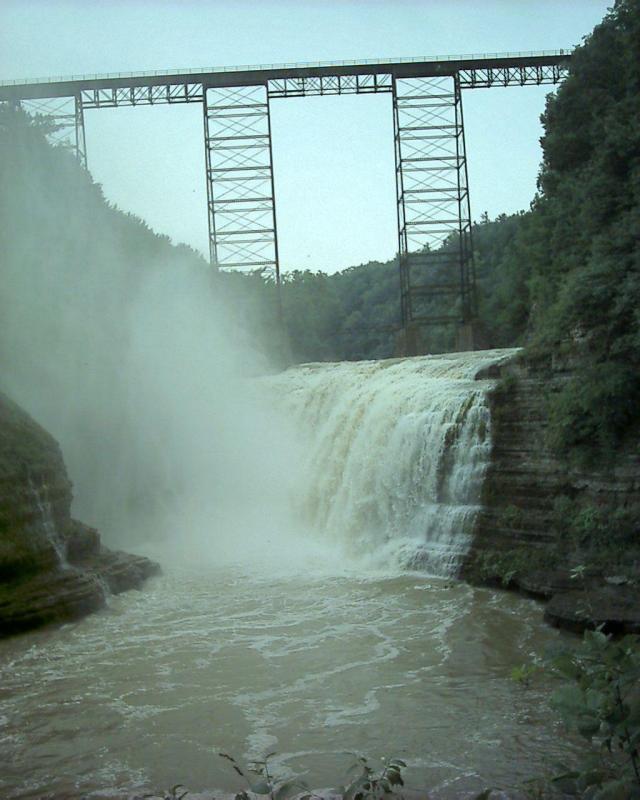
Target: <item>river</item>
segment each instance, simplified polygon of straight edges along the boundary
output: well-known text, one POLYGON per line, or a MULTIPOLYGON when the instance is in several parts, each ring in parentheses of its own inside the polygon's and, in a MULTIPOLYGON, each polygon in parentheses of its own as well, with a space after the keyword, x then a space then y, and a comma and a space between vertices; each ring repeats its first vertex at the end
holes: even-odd
POLYGON ((543 625, 539 606, 530 600, 421 574, 348 574, 315 572, 288 577, 192 568, 170 568, 143 591, 114 597, 108 610, 65 628, 32 634, 0 643, 2 796, 8 798, 116 797, 183 784, 209 798, 217 790, 240 790, 244 784, 215 752, 223 750, 245 761, 275 750, 273 765, 278 775, 299 774, 316 788, 341 784, 352 759, 345 751, 361 752, 375 765, 386 755, 407 761, 406 782, 413 788, 429 788, 435 798, 457 798, 487 786, 514 786, 519 780, 545 775, 548 764, 568 748, 547 703, 549 687, 544 680, 527 689, 510 679, 512 667, 539 657, 558 635, 543 625))
MULTIPOLYGON (((355 364, 306 365, 254 383, 296 427, 304 455, 296 465, 286 538, 264 511, 264 532, 241 540, 222 558, 215 545, 226 515, 212 522, 210 551, 199 554, 178 529, 170 548, 154 546, 165 572, 142 591, 111 598, 108 609, 77 623, 0 642, 0 794, 7 798, 125 797, 184 784, 197 799, 245 788, 229 762, 216 755, 222 750, 245 762, 275 750, 271 766, 278 776, 298 775, 317 789, 343 783, 355 752, 377 766, 385 756, 406 760, 407 786, 445 800, 468 797, 488 786, 513 787, 526 779, 545 776, 550 763, 573 750, 548 707, 549 681, 543 674, 528 689, 509 678, 513 667, 539 660, 560 635, 544 625, 539 604, 504 592, 469 587, 454 578, 468 547, 490 451, 491 425, 484 396, 492 382, 475 380, 479 370, 514 354, 497 352, 355 364)), ((255 529, 260 507, 249 514, 255 529)))

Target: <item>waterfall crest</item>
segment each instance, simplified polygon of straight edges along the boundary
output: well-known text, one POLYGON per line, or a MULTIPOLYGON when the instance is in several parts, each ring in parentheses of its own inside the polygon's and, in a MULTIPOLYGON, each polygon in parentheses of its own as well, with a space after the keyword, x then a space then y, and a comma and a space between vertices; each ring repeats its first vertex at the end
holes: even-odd
POLYGON ((455 575, 469 546, 491 445, 491 423, 485 396, 493 381, 475 379, 480 369, 510 359, 515 351, 501 350, 365 362, 320 363, 297 366, 271 379, 282 405, 303 438, 305 453, 295 504, 304 524, 326 539, 332 540, 354 556, 369 556, 407 566, 420 567, 439 575, 455 575))

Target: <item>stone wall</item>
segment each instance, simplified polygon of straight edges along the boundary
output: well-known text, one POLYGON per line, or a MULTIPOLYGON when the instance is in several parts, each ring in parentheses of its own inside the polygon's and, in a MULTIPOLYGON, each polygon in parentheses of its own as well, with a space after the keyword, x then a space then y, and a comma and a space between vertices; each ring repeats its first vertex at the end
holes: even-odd
POLYGON ((115 593, 138 586, 149 576, 158 571, 158 566, 144 558, 110 551, 101 546, 98 532, 71 518, 72 489, 58 444, 49 434, 5 395, 0 394, 0 636, 13 634, 51 622, 59 622, 80 617, 103 606, 106 591, 115 593))

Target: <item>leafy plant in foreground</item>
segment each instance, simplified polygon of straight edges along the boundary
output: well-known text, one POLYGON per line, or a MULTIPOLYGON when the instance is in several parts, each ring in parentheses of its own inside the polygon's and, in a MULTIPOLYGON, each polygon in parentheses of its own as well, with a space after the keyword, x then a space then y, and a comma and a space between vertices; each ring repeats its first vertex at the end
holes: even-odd
POLYGON ((563 651, 552 659, 552 666, 556 673, 570 682, 553 692, 551 705, 559 711, 568 727, 575 730, 596 747, 579 770, 566 770, 553 780, 563 792, 589 800, 637 800, 640 796, 640 637, 628 636, 616 641, 599 630, 585 632, 581 647, 574 651, 563 651))
MULTIPOLYGON (((366 758, 355 754, 355 760, 348 772, 351 777, 347 785, 339 787, 331 793, 344 800, 378 800, 394 793, 395 789, 404 785, 402 770, 407 764, 398 758, 387 759, 380 773, 373 769, 366 758)), ((231 755, 222 752, 218 755, 230 762, 235 772, 247 782, 248 789, 253 795, 265 796, 272 800, 284 800, 295 796, 296 800, 322 800, 319 796, 310 791, 305 782, 297 778, 282 780, 275 777, 269 767, 269 760, 276 752, 269 753, 260 761, 252 762, 252 765, 246 772, 231 755), (248 776, 247 771, 258 776, 259 780, 255 782, 248 776)), ((235 795, 235 800, 251 800, 247 790, 243 790, 235 795)))
POLYGON ((351 774, 356 773, 351 782, 345 787, 339 787, 338 791, 342 800, 377 800, 393 793, 396 787, 405 785, 402 776, 402 769, 407 766, 405 762, 399 759, 389 759, 385 764, 382 771, 378 774, 369 766, 367 759, 361 756, 356 756, 356 760, 350 770, 351 774))
MULTIPOLYGON (((254 795, 266 796, 271 800, 284 800, 297 794, 297 800, 311 800, 317 796, 310 792, 307 785, 300 779, 279 780, 272 773, 269 767, 269 759, 277 753, 273 752, 268 753, 263 760, 251 762, 252 766, 247 769, 260 779, 254 782, 240 766, 232 756, 220 751, 219 756, 229 761, 236 773, 246 781, 249 789, 254 795)), ((235 795, 235 800, 250 800, 250 796, 245 789, 235 795)))

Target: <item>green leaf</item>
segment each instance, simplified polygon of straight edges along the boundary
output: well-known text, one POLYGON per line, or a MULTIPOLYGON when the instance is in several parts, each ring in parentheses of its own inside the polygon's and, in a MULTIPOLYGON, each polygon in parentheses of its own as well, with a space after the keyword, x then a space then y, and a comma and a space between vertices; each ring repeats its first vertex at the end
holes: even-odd
POLYGON ((561 687, 553 692, 551 699, 551 705, 561 711, 566 711, 570 713, 580 713, 586 710, 585 696, 582 690, 578 687, 574 685, 569 685, 561 687))
POLYGON ((552 664, 556 671, 557 671, 564 677, 571 679, 575 679, 580 675, 581 671, 580 667, 575 662, 573 658, 568 654, 563 654, 553 660, 552 664))
POLYGON ((576 781, 580 776, 580 772, 567 772, 567 773, 553 777, 552 782, 559 787, 560 790, 565 793, 571 795, 577 795, 577 786, 576 781))
POLYGON ((404 783, 399 769, 390 766, 387 770, 387 777, 391 785, 399 785, 403 787, 404 783))
POLYGON ((584 791, 590 787, 601 785, 606 777, 606 773, 601 769, 593 769, 582 772, 577 782, 578 789, 584 791))
POLYGON ((568 771, 568 772, 552 777, 552 782, 560 782, 567 779, 572 779, 570 780, 578 779, 582 773, 575 771, 568 771))
POLYGON ((580 734, 589 740, 600 730, 601 724, 600 720, 594 717, 586 715, 582 715, 577 724, 577 729, 580 734))

